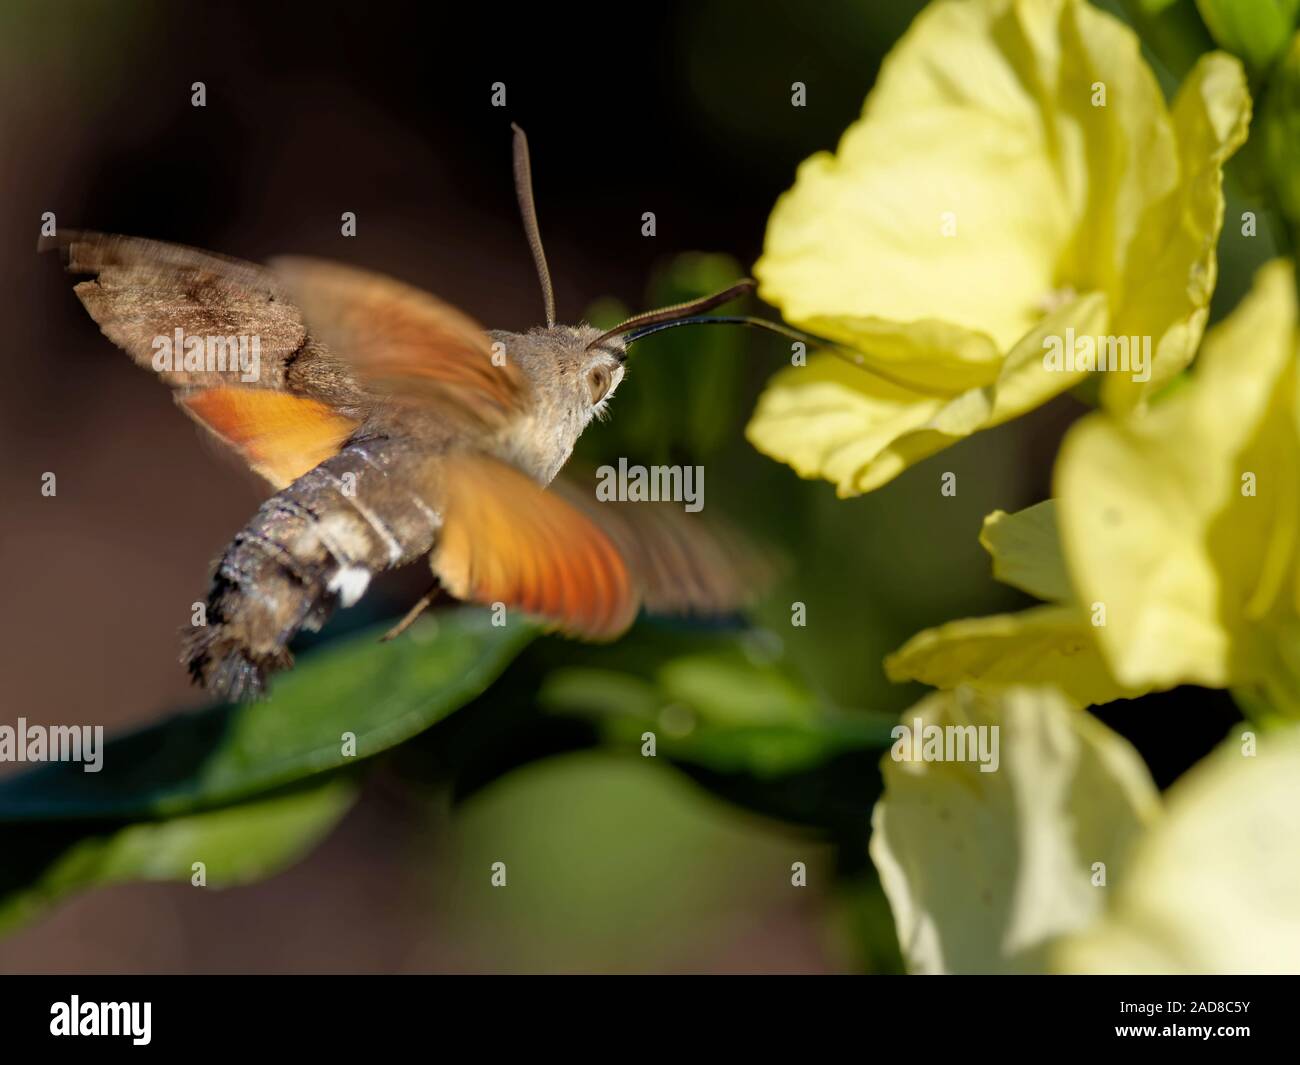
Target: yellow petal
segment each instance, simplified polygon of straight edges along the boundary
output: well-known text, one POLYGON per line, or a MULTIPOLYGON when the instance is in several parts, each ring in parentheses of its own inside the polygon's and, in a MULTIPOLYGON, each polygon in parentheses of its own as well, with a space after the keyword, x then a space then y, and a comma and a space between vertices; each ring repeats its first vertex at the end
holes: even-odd
POLYGON ((835 155, 816 155, 801 167, 794 187, 773 211, 763 256, 755 267, 763 295, 797 324, 817 315, 874 316, 904 322, 936 318, 991 336, 1006 352, 1041 318, 1047 300, 1068 284, 1081 293, 1097 288, 1114 293, 1122 255, 1144 205, 1172 190, 1178 173, 1173 131, 1159 87, 1140 55, 1136 37, 1121 22, 1077 0, 975 0, 930 4, 887 57, 860 121, 848 129, 835 155), (1098 107, 1097 86, 1104 86, 1105 101, 1098 107))
POLYGON ((900 324, 937 318, 969 332, 990 336, 1002 351, 1012 346, 1041 315, 1043 299, 1055 288, 1054 261, 1070 224, 1049 161, 1040 144, 1025 141, 1033 132, 1010 129, 999 115, 949 110, 905 116, 885 123, 865 120, 849 128, 835 157, 823 152, 801 164, 794 188, 780 198, 770 219, 763 255, 755 266, 762 298, 780 307, 788 320, 811 328, 811 319, 844 315, 892 320, 900 324))
POLYGON ((1265 736, 1255 757, 1243 757, 1240 739, 1232 736, 1219 751, 1176 783, 1168 794, 1167 813, 1142 839, 1125 869, 1108 879, 1113 898, 1101 923, 1061 942, 1054 951, 1053 967, 1060 971, 1098 973, 1300 973, 1300 795, 1300 732, 1293 728, 1265 736))
POLYGON ((1073 602, 1074 596, 1061 550, 1055 500, 1048 500, 1012 514, 999 510, 985 517, 979 541, 992 557, 994 578, 1041 599, 1059 603, 1073 602))
POLYGON ((803 478, 821 477, 836 483, 841 497, 858 493, 861 475, 870 470, 880 454, 897 437, 930 419, 945 400, 895 385, 830 355, 810 358, 806 366, 790 367, 777 375, 764 391, 746 431, 747 440, 762 453, 791 465, 803 478))
POLYGON ((897 383, 938 395, 952 395, 969 388, 992 383, 998 374, 1003 355, 988 336, 936 320, 922 320, 904 324, 879 318, 840 316, 813 316, 802 324, 814 334, 835 341, 860 353, 863 366, 897 383))
POLYGON ((882 762, 886 789, 874 812, 870 851, 892 908, 905 961, 912 972, 1034 971, 1042 968, 1054 938, 1089 926, 1101 912, 1105 891, 1093 885, 1095 863, 1104 863, 1108 880, 1123 876, 1127 852, 1158 810, 1156 790, 1143 763, 1127 742, 1050 690, 1013 689, 993 699, 965 692, 933 694, 902 716, 908 727, 919 714, 923 725, 998 726, 999 768, 982 773, 978 762, 901 762, 886 754, 882 762))
POLYGON ((1067 322, 1077 322, 1082 330, 1103 330, 1106 319, 1105 298, 1096 293, 1074 300, 1047 317, 1019 343, 1002 364, 995 382, 947 398, 893 384, 842 360, 822 355, 809 360, 808 366, 786 368, 767 385, 746 431, 747 439, 761 452, 790 465, 803 477, 823 477, 836 483, 840 497, 876 489, 915 463, 981 429, 1001 424, 1073 386, 1086 375, 1082 372, 1049 369, 1044 366, 1045 338, 1062 333, 1067 322))
POLYGON ((991 692, 1013 685, 1051 685, 1058 689, 1076 706, 1082 707, 1135 696, 1138 692, 1121 687, 1111 675, 1097 645, 1088 616, 1075 606, 1043 606, 1012 614, 958 620, 918 633, 884 661, 886 675, 895 682, 915 680, 946 690, 967 684, 981 691, 991 692))
POLYGON ((1253 679, 1259 668, 1250 632, 1272 612, 1291 609, 1297 519, 1295 478, 1300 459, 1295 422, 1295 303, 1293 270, 1279 261, 1261 269, 1251 293, 1236 311, 1208 335, 1192 383, 1136 420, 1096 412, 1074 426, 1062 445, 1054 477, 1061 536, 1074 587, 1085 610, 1103 605, 1106 623, 1094 631, 1117 680, 1127 687, 1166 687, 1185 682, 1220 687, 1253 679), (1244 494, 1252 477, 1256 495, 1244 494))
MULTIPOLYGON (((1017 144, 1031 146, 1053 169, 1054 194, 1070 221, 1051 263, 1058 286, 1065 280, 1078 292, 1101 289, 1114 301, 1143 211, 1175 189, 1178 178, 1176 139, 1162 92, 1140 52, 1140 41, 1125 24, 1081 0, 979 0, 931 4, 884 66, 866 113, 878 121, 918 111, 956 111, 959 123, 975 115, 994 115, 1017 144)), ((1002 239, 1024 239, 1013 215, 1002 239)))
POLYGON ((1222 166, 1246 139, 1252 104, 1240 61, 1221 52, 1203 55, 1185 81, 1174 103, 1173 118, 1181 174, 1178 187, 1172 195, 1148 208, 1134 242, 1117 294, 1114 330, 1120 336, 1151 337, 1154 358, 1149 382, 1135 382, 1129 374, 1108 373, 1104 376, 1102 395, 1107 408, 1129 410, 1162 386, 1189 364, 1201 339, 1217 277, 1216 247, 1224 216, 1222 166))
MULTIPOLYGON (((1199 339, 1215 277, 1214 248, 1222 218, 1221 164, 1243 137, 1249 101, 1235 60, 1214 55, 1195 68, 1172 115, 1130 29, 1081 0, 941 0, 926 7, 888 57, 859 121, 847 130, 835 154, 823 153, 806 160, 773 211, 756 273, 762 295, 795 324, 855 349, 867 368, 915 397, 877 395, 872 384, 856 437, 852 427, 853 397, 766 395, 748 434, 758 448, 807 475, 831 478, 843 496, 869 490, 960 438, 1018 415, 1070 386, 1068 378, 1031 373, 1024 341, 1050 319, 1055 335, 1148 336, 1154 363, 1146 386, 1126 372, 1109 374, 1105 394, 1117 406, 1130 405, 1186 365, 1199 339), (835 427, 824 433, 807 415, 826 406, 835 427), (1125 315, 1084 319, 1095 300, 1125 315), (1053 314, 1071 306, 1078 316, 1053 314)), ((787 375, 773 384, 775 393, 795 384, 787 375)))

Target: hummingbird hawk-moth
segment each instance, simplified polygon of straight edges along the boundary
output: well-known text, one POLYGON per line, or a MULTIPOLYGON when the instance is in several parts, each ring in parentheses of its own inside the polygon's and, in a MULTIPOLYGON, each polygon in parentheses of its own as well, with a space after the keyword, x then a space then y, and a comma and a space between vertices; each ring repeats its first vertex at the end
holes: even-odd
POLYGON ((269 672, 292 665, 288 644, 301 629, 317 630, 337 607, 355 604, 375 573, 427 557, 437 583, 395 632, 428 606, 439 585, 455 598, 516 608, 569 635, 612 640, 631 624, 640 606, 664 612, 726 612, 741 604, 753 586, 744 548, 671 507, 596 503, 589 495, 551 486, 585 427, 603 410, 623 379, 629 343, 645 335, 682 324, 725 322, 772 327, 760 319, 698 316, 752 288, 749 279, 711 297, 635 316, 611 330, 556 324, 552 288, 536 220, 526 137, 514 126, 514 172, 525 230, 543 292, 547 325, 519 333, 486 330, 462 312, 422 290, 382 275, 327 261, 289 257, 259 265, 185 246, 74 230, 41 242, 61 249, 68 272, 87 276, 74 290, 105 335, 172 388, 181 409, 235 452, 276 490, 226 548, 213 569, 204 625, 186 631, 182 658, 195 682, 229 699, 261 694, 269 672), (254 374, 236 358, 211 365, 200 350, 159 361, 162 338, 255 338, 259 356, 254 374))

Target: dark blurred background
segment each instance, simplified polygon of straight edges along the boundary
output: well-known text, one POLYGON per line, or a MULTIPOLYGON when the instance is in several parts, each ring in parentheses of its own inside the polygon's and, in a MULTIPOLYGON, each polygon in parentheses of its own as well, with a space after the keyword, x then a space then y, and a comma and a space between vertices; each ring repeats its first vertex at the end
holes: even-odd
MULTIPOLYGON (((767 214, 805 155, 832 147, 860 109, 882 56, 921 5, 911 0, 796 5, 769 0, 568 6, 114 2, 0 2, 0 262, 5 380, 0 392, 0 559, 5 567, 2 719, 132 726, 201 701, 176 663, 177 632, 204 591, 209 563, 259 503, 260 485, 203 443, 163 390, 97 333, 53 259, 34 254, 41 213, 53 210, 60 224, 180 241, 255 260, 284 251, 335 257, 393 274, 448 298, 491 327, 521 329, 541 318, 541 300, 516 211, 510 168, 510 121, 529 131, 540 217, 562 320, 579 319, 600 301, 642 310, 650 284, 683 252, 725 253, 747 272, 760 251, 767 214), (807 84, 807 107, 790 107, 791 82, 807 84), (357 213, 357 237, 340 236, 341 212, 357 213), (642 212, 656 212, 658 236, 641 236, 642 212), (191 107, 192 82, 206 83, 207 107, 191 107), (505 83, 508 107, 491 107, 492 83, 505 83), (57 497, 40 495, 44 472, 57 473, 57 497)), ((0 971, 628 970, 829 971, 862 967, 864 923, 889 934, 878 891, 830 885, 836 855, 827 840, 739 810, 677 774, 590 751, 547 753, 545 741, 526 764, 456 803, 419 801, 379 779, 331 838, 303 863, 264 884, 218 893, 162 884, 109 888, 80 898, 0 944, 0 971), (481 869, 501 847, 531 850, 545 875, 490 905, 459 869, 481 869), (808 892, 791 892, 784 869, 801 856, 813 869, 808 892)), ((899 711, 919 694, 884 682, 879 660, 921 626, 1016 606, 1022 599, 993 583, 976 539, 983 514, 1044 499, 1059 435, 1082 408, 1069 398, 939 456, 867 498, 847 501, 754 454, 740 435, 755 394, 786 354, 780 343, 745 337, 743 371, 730 389, 709 469, 709 499, 783 549, 794 565, 758 619, 777 631, 813 687, 840 705, 899 711), (936 488, 941 470, 959 473, 960 496, 945 500, 936 488), (790 601, 808 602, 809 628, 790 629, 790 601)), ((1106 717, 1141 744, 1163 782, 1215 743, 1235 714, 1224 698, 1182 691, 1106 717)), ((398 574, 355 610, 358 618, 399 613, 422 580, 398 574)))

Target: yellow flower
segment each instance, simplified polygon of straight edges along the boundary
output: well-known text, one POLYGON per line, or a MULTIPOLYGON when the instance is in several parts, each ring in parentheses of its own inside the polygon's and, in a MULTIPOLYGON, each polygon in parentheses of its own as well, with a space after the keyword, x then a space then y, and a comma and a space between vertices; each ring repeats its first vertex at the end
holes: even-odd
POLYGON ((1077 601, 1062 554, 1056 522, 1057 504, 1050 500, 1013 515, 998 510, 986 518, 980 542, 993 557, 995 578, 1049 602, 1045 605, 1010 614, 957 620, 917 634, 885 661, 886 675, 896 682, 916 680, 947 690, 964 684, 982 692, 993 692, 1010 685, 1051 684, 1080 707, 1138 695, 1142 689, 1124 687, 1114 678, 1094 635, 1093 614, 1077 601))
POLYGON ((1010 683, 1052 683, 1081 705, 1187 684, 1244 689, 1266 716, 1300 717, 1300 426, 1300 354, 1294 272, 1290 262, 1276 261, 1262 268, 1243 304, 1210 332, 1189 383, 1139 416, 1095 412, 1074 425, 1063 443, 1055 472, 1055 499, 1013 516, 997 513, 987 518, 982 541, 994 556, 996 576, 1055 604, 1009 615, 960 621, 918 634, 885 662, 895 680, 918 679, 943 688, 969 682, 986 691, 1010 683))
POLYGON ((941 0, 925 10, 889 56, 859 120, 847 130, 835 155, 821 153, 805 161, 773 212, 757 272, 762 294, 792 323, 861 354, 861 367, 822 353, 777 375, 761 398, 746 434, 755 447, 807 476, 830 479, 842 497, 871 490, 925 457, 972 433, 1016 417, 1079 382, 1088 371, 1047 369, 1044 344, 1066 335, 1150 337, 1149 380, 1108 372, 1101 391, 1108 407, 1130 410, 1189 363, 1200 338, 1216 277, 1215 246, 1222 222, 1221 166, 1245 137, 1251 104, 1239 62, 1219 52, 1204 56, 1169 108, 1129 29, 1079 0, 941 0))
POLYGON ((1289 262, 1276 261, 1263 268, 1240 306, 1208 335, 1191 383, 1138 419, 1091 414, 1071 429, 1062 446, 1054 476, 1062 543, 1071 579, 1081 602, 1103 606, 1106 623, 1092 630, 1113 675, 1124 685, 1154 690, 1188 682, 1213 687, 1258 686, 1279 713, 1300 714, 1300 571, 1296 540, 1300 521, 1300 405, 1297 401, 1297 315, 1294 270, 1289 262))
POLYGON ((1218 973, 1300 971, 1300 822, 1293 814, 1300 797, 1300 732, 1294 728, 1266 735, 1256 751, 1237 736, 1174 784, 1163 804, 1141 758, 1126 741, 1049 689, 1021 689, 990 697, 966 692, 936 693, 902 716, 903 723, 999 729, 1000 764, 997 772, 983 773, 976 761, 882 761, 886 789, 874 812, 871 853, 892 908, 905 961, 913 972, 1141 972, 1218 973))

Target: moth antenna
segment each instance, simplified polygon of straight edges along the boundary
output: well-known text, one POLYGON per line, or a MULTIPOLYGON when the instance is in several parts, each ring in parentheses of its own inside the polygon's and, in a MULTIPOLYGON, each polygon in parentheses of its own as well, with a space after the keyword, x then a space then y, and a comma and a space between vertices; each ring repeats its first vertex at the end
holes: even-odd
POLYGON ((711 295, 635 315, 602 334, 586 346, 586 350, 590 350, 612 337, 655 326, 664 327, 668 322, 686 324, 691 317, 730 301, 756 288, 756 281, 746 278, 721 291, 711 295))
POLYGON ((689 325, 738 325, 760 329, 819 348, 866 373, 912 392, 929 393, 927 389, 916 383, 898 379, 874 366, 868 366, 863 355, 824 338, 791 327, 754 316, 688 316, 662 321, 644 323, 628 332, 626 343, 628 345, 664 330, 689 325))
POLYGON ((553 326, 556 320, 555 303, 552 283, 539 231, 532 185, 530 158, 526 135, 518 125, 512 122, 511 127, 514 133, 513 146, 513 169, 517 195, 525 231, 540 283, 545 306, 546 325, 553 326))

